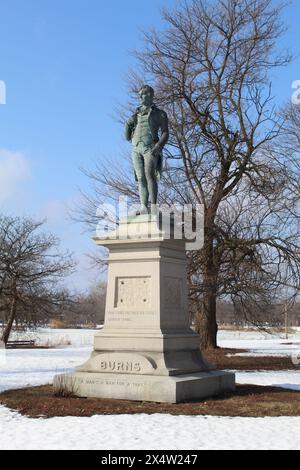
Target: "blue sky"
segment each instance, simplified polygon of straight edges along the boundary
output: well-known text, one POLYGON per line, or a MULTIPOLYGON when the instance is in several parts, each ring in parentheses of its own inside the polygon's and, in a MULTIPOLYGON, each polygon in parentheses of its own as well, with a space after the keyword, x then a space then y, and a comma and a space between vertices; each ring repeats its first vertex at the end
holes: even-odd
MULTIPOLYGON (((94 247, 87 234, 81 234, 81 227, 68 222, 65 208, 78 198, 78 187, 85 187, 88 183, 78 168, 94 164, 95 159, 119 159, 127 145, 123 139, 123 129, 112 119, 112 109, 116 103, 126 101, 126 74, 130 66, 135 66, 129 51, 141 45, 141 30, 154 26, 163 27, 160 18, 160 7, 175 5, 177 0, 0 0, 0 80, 5 81, 7 89, 7 105, 0 105, 0 210, 10 213, 48 217, 48 228, 58 234, 63 240, 63 246, 75 251, 80 263, 80 270, 70 283, 72 287, 85 288, 95 279, 95 273, 89 271, 83 254, 94 247)), ((278 104, 288 100, 292 94, 291 83, 295 80, 300 80, 300 60, 298 57, 291 66, 276 72, 273 91, 278 104)), ((289 29, 280 45, 289 48, 296 54, 300 53, 299 33, 300 2, 295 0, 286 10, 284 17, 289 29)))

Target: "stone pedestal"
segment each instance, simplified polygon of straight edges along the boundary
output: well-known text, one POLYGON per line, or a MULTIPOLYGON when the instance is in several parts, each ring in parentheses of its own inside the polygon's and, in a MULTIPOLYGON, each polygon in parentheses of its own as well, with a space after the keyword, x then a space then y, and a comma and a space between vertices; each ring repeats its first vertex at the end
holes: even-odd
POLYGON ((199 336, 189 327, 185 242, 174 238, 173 234, 161 228, 155 217, 147 216, 140 216, 122 221, 118 229, 108 235, 109 238, 95 238, 96 243, 109 248, 109 259, 107 297, 104 329, 95 336, 93 352, 89 360, 73 373, 55 377, 54 385, 63 384, 78 396, 122 399, 176 403, 216 395, 235 388, 235 375, 212 370, 202 357, 199 348, 199 336))

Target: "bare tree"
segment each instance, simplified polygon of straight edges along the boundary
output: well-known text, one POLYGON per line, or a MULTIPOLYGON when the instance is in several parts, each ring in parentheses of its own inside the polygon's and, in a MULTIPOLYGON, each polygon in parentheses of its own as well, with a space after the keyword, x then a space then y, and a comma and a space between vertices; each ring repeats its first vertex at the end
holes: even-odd
POLYGON ((91 326, 96 327, 104 322, 106 293, 106 284, 103 282, 98 282, 96 285, 91 287, 87 292, 76 295, 74 301, 69 308, 65 308, 61 309, 61 315, 58 315, 64 322, 70 326, 91 326))
POLYGON ((44 233, 40 230, 44 222, 16 217, 1 216, 0 218, 0 296, 2 308, 4 315, 4 326, 2 334, 2 340, 6 345, 14 322, 31 327, 41 324, 45 324, 46 319, 53 310, 54 306, 67 302, 69 298, 67 291, 59 284, 73 268, 74 264, 69 253, 62 254, 58 251, 59 243, 58 239, 52 235, 44 233))
MULTIPOLYGON (((189 277, 192 300, 197 303, 196 326, 201 335, 203 347, 216 347, 217 341, 216 301, 219 296, 230 296, 241 305, 262 305, 261 300, 276 296, 282 287, 288 285, 293 289, 298 288, 300 259, 297 202, 299 197, 291 187, 299 173, 292 169, 283 147, 279 152, 278 146, 283 130, 283 119, 275 110, 269 76, 273 68, 288 64, 292 57, 287 53, 277 53, 275 46, 284 29, 280 19, 282 5, 276 5, 270 0, 217 0, 210 2, 194 0, 182 4, 179 8, 162 13, 167 27, 161 32, 153 30, 145 33, 145 47, 136 54, 140 70, 130 76, 131 91, 136 92, 142 82, 149 81, 155 89, 157 102, 167 111, 170 121, 170 140, 166 155, 166 165, 159 202, 203 204, 205 214, 205 237, 203 250, 190 253, 189 277)), ((128 195, 135 203, 138 193, 133 181, 129 183, 126 169, 99 168, 89 173, 94 185, 94 195, 88 195, 80 219, 95 224, 95 205, 107 200, 114 201, 121 194, 128 195)))

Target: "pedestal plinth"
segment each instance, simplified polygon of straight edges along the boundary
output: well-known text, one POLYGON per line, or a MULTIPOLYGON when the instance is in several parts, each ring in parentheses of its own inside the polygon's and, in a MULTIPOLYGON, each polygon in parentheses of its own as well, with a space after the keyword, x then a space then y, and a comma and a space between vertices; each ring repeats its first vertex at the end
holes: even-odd
POLYGON ((104 329, 95 336, 93 353, 88 361, 76 369, 74 373, 55 377, 54 383, 57 387, 61 384, 79 396, 165 402, 173 403, 201 398, 218 394, 235 388, 235 374, 212 370, 202 357, 199 347, 199 336, 189 327, 185 242, 159 227, 157 218, 149 216, 140 216, 130 219, 123 220, 117 230, 111 233, 105 238, 95 238, 96 243, 109 248, 109 258, 107 296, 104 329))

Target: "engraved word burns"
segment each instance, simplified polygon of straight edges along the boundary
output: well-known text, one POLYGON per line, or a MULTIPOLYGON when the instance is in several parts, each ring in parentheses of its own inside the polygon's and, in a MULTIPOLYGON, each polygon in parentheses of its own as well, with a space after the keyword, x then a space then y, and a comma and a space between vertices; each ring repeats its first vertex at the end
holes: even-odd
POLYGON ((101 361, 100 362, 100 370, 102 371, 115 372, 137 372, 135 373, 141 372, 141 367, 142 369, 141 363, 137 362, 135 363, 128 361, 129 362, 117 361, 107 361, 103 360, 101 361))
POLYGON ((93 358, 93 367, 100 372, 111 372, 118 373, 147 374, 151 374, 157 367, 153 360, 150 360, 148 357, 141 355, 129 353, 110 353, 97 355, 93 358))

